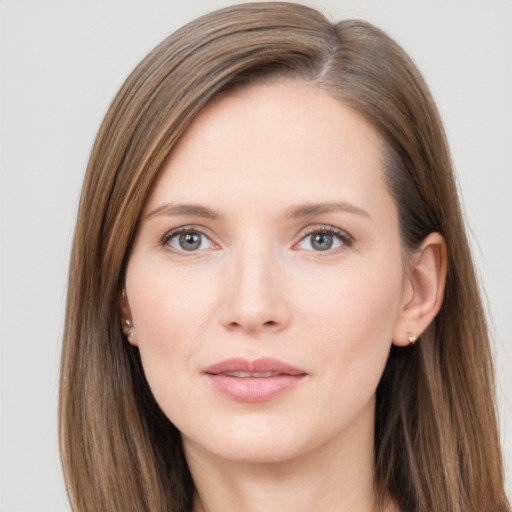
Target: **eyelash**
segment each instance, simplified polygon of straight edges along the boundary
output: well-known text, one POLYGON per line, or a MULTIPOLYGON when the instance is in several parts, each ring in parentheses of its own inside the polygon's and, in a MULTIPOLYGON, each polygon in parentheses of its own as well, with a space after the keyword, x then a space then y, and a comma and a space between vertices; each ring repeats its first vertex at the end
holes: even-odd
POLYGON ((338 240, 341 244, 341 247, 333 249, 328 249, 324 251, 312 251, 321 255, 329 255, 350 247, 354 244, 354 238, 346 232, 340 229, 330 226, 320 225, 316 225, 308 228, 299 241, 293 245, 296 246, 305 240, 310 236, 314 234, 323 234, 332 236, 338 240))
POLYGON ((213 245, 214 243, 211 239, 202 229, 195 226, 184 226, 168 232, 163 236, 160 242, 160 245, 167 248, 177 255, 184 256, 190 256, 194 254, 197 250, 188 251, 184 250, 179 250, 174 248, 170 246, 169 242, 174 238, 179 236, 184 233, 198 234, 210 241, 213 245))
MULTIPOLYGON (((314 234, 322 234, 332 236, 340 242, 341 246, 340 248, 312 251, 320 254, 324 252, 328 255, 352 246, 354 242, 354 238, 344 231, 330 226, 315 225, 308 228, 306 232, 302 234, 301 239, 292 246, 295 247, 304 241, 310 236, 314 234)), ((198 234, 215 244, 207 234, 202 229, 195 226, 184 226, 166 233, 161 239, 160 244, 162 247, 166 247, 173 252, 181 256, 190 256, 199 251, 195 250, 188 251, 184 250, 180 250, 170 247, 169 242, 174 238, 184 233, 198 234)))

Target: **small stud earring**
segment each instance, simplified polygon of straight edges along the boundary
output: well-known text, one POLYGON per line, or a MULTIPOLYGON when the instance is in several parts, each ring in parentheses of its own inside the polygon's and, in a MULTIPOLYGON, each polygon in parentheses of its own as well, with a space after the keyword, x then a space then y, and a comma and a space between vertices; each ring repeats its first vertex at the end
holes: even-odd
POLYGON ((411 331, 407 331, 408 339, 410 345, 412 345, 417 341, 417 337, 412 335, 411 331))
POLYGON ((126 325, 128 328, 126 335, 128 339, 132 337, 133 337, 133 325, 129 319, 125 320, 126 325))

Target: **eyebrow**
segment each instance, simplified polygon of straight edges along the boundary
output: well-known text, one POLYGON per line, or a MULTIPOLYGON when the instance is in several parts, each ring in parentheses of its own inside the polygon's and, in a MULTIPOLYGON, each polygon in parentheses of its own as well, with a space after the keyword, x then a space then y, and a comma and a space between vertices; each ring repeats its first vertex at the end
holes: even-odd
POLYGON ((327 213, 340 211, 348 213, 360 215, 371 219, 369 213, 364 210, 349 203, 343 202, 334 202, 332 203, 304 204, 290 207, 287 211, 287 217, 292 218, 298 218, 309 217, 327 213))
POLYGON ((175 216, 189 216, 200 217, 208 219, 217 220, 222 217, 220 213, 204 206, 191 204, 179 204, 167 203, 156 208, 147 214, 146 218, 151 218, 158 215, 175 216))
MULTIPOLYGON (((294 219, 314 216, 339 211, 363 216, 368 218, 372 218, 366 211, 349 203, 343 202, 306 204, 293 206, 287 209, 286 217, 294 219)), ((189 204, 182 204, 166 203, 156 208, 147 214, 146 218, 148 219, 158 215, 173 216, 191 216, 204 218, 214 220, 222 219, 222 215, 217 211, 201 205, 189 204)))

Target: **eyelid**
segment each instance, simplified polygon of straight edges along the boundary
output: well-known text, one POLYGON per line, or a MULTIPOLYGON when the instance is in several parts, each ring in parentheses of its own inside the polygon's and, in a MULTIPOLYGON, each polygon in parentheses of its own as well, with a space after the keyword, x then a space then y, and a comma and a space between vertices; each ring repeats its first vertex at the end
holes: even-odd
POLYGON ((173 238, 185 232, 192 232, 197 233, 203 236, 209 240, 215 247, 212 249, 216 250, 220 246, 213 239, 211 235, 207 233, 207 231, 204 227, 196 225, 186 225, 174 228, 166 232, 161 238, 159 243, 163 247, 167 249, 175 254, 182 256, 192 256, 197 253, 205 251, 206 249, 201 250, 191 251, 180 250, 170 246, 169 241, 173 238))
MULTIPOLYGON (((331 225, 319 224, 315 224, 302 229, 298 236, 300 238, 291 246, 294 248, 307 237, 314 233, 322 232, 333 235, 341 242, 342 246, 337 248, 325 250, 323 255, 332 254, 353 245, 354 239, 349 233, 344 230, 335 227, 331 225)), ((197 253, 205 251, 206 249, 198 251, 189 251, 181 250, 171 247, 168 243, 171 239, 184 232, 195 232, 200 234, 209 240, 214 246, 214 250, 220 248, 220 244, 214 241, 213 237, 209 234, 209 230, 199 225, 184 225, 169 230, 162 236, 159 243, 163 247, 176 254, 186 256, 192 256, 197 253)), ((314 251, 321 255, 322 251, 314 251)))
POLYGON ((322 255, 326 255, 331 254, 352 246, 355 240, 348 232, 330 225, 319 224, 308 226, 301 231, 299 240, 292 245, 295 247, 313 233, 326 233, 334 236, 340 240, 342 246, 333 250, 329 249, 324 251, 312 251, 322 255))

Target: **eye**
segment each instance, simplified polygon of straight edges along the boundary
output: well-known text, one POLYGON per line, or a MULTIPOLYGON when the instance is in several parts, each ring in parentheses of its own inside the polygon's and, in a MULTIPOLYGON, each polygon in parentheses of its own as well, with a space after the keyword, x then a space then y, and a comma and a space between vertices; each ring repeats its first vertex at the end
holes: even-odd
POLYGON ((179 252, 191 252, 214 248, 215 244, 205 235, 198 230, 190 229, 182 229, 182 230, 169 233, 162 240, 162 245, 167 245, 179 252))
POLYGON ((324 228, 320 229, 317 228, 305 235, 295 247, 304 250, 309 250, 319 252, 332 251, 344 246, 350 246, 353 241, 349 235, 343 231, 332 228, 324 228))

